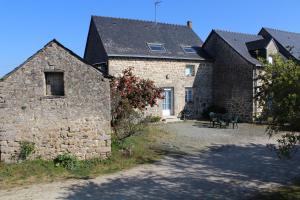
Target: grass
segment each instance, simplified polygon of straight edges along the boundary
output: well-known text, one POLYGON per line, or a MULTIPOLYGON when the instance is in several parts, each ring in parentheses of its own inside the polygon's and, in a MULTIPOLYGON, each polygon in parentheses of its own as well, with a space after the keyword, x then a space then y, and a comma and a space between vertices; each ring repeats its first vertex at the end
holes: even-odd
POLYGON ((298 181, 293 184, 293 185, 281 187, 277 188, 272 191, 263 193, 258 195, 250 199, 257 200, 300 200, 300 182, 298 181))
POLYGON ((73 170, 68 170, 62 167, 56 166, 53 161, 38 160, 26 161, 16 164, 10 164, 0 163, 0 189, 4 189, 33 184, 38 183, 52 182, 54 181, 70 179, 70 178, 85 179, 93 178, 100 175, 107 174, 131 168, 140 164, 151 163, 161 158, 162 154, 158 144, 161 139, 168 137, 168 133, 161 130, 155 126, 148 126, 141 133, 128 138, 120 145, 113 142, 112 149, 112 154, 110 158, 105 160, 95 159, 80 161, 78 166, 73 170), (133 155, 129 156, 124 155, 120 150, 122 148, 127 148, 131 147, 133 155))

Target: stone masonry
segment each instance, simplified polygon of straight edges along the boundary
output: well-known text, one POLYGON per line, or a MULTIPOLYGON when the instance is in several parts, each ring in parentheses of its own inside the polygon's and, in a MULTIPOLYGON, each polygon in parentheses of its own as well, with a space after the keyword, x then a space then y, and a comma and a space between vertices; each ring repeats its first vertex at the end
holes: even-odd
MULTIPOLYGON (((164 88, 172 88, 174 92, 174 116, 178 116, 181 111, 186 108, 192 112, 193 118, 197 118, 201 117, 203 109, 211 105, 212 101, 212 63, 205 61, 192 61, 159 59, 125 58, 110 58, 108 62, 108 73, 113 76, 119 76, 125 68, 133 67, 136 75, 143 78, 153 80, 156 86, 164 88), (185 87, 193 87, 193 102, 188 104, 185 103, 185 87), (195 76, 185 76, 185 69, 186 65, 195 65, 195 76)), ((146 111, 146 114, 150 114, 156 116, 162 116, 162 102, 160 101, 157 106, 150 108, 146 111)))
POLYGON ((54 159, 57 155, 68 152, 75 155, 81 159, 87 159, 95 157, 100 157, 105 158, 111 153, 110 124, 111 115, 110 112, 110 96, 109 81, 103 77, 98 70, 87 64, 71 52, 55 41, 52 41, 22 65, 0 81, 0 151, 1 161, 10 162, 19 154, 21 141, 29 141, 35 143, 35 151, 31 158, 40 157, 44 159, 54 159), (58 72, 63 73, 64 89, 64 96, 46 96, 46 89, 45 72, 58 72))
POLYGON ((256 110, 254 99, 254 74, 256 70, 255 66, 244 59, 232 48, 223 40, 215 34, 209 39, 212 40, 205 45, 205 50, 211 55, 215 58, 214 66, 213 79, 213 100, 214 104, 226 108, 228 112, 239 116, 241 120, 246 121, 252 121, 253 119, 254 113, 256 110))

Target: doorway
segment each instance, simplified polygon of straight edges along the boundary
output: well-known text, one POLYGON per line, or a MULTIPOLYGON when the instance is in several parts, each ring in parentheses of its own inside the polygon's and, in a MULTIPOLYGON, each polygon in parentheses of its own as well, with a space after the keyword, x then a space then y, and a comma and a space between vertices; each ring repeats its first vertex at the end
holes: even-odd
POLYGON ((164 97, 162 106, 163 110, 163 115, 164 117, 173 115, 174 114, 173 111, 174 106, 173 105, 174 101, 174 97, 173 90, 172 88, 164 88, 164 97))

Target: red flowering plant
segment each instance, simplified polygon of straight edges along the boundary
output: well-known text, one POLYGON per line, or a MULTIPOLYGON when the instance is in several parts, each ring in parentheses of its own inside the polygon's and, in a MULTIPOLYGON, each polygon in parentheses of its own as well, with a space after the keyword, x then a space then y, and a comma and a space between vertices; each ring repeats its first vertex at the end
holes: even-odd
POLYGON ((148 79, 144 79, 140 78, 133 74, 133 68, 130 68, 123 70, 122 75, 118 77, 112 79, 111 83, 112 103, 112 125, 119 139, 123 139, 130 136, 136 132, 136 128, 139 123, 144 111, 149 107, 154 107, 157 103, 159 99, 163 99, 162 89, 155 86, 154 82, 148 79))

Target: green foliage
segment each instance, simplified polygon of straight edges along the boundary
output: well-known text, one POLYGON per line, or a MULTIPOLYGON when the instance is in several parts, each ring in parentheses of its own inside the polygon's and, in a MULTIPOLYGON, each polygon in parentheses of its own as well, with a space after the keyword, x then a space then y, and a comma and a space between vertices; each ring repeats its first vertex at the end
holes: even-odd
POLYGON ((61 166, 68 170, 72 170, 76 169, 79 165, 79 162, 77 158, 76 157, 76 156, 66 153, 59 155, 54 159, 54 164, 57 166, 61 166))
POLYGON ((275 150, 278 150, 278 155, 281 157, 291 158, 292 154, 296 152, 295 146, 296 147, 297 143, 298 144, 300 140, 300 136, 299 134, 291 133, 287 133, 280 138, 282 139, 278 139, 278 149, 275 150))
MULTIPOLYGON (((273 134, 283 130, 285 131, 296 132, 300 131, 300 66, 292 60, 285 61, 278 55, 273 56, 273 64, 266 62, 263 69, 258 76, 258 80, 260 84, 257 89, 256 99, 263 110, 262 117, 270 122, 267 130, 270 136, 273 134)), ((279 141, 279 151, 283 155, 287 156, 292 148, 300 141, 298 136, 294 134, 287 134, 279 141)))
POLYGON ((223 114, 227 113, 227 110, 223 107, 215 105, 211 105, 213 106, 210 106, 204 109, 202 113, 202 117, 205 119, 209 119, 209 114, 210 112, 223 114))
POLYGON ((39 160, 26 160, 20 163, 14 164, 8 164, 0 162, 0 187, 1 189, 19 186, 22 185, 28 185, 32 183, 38 183, 48 181, 52 181, 60 177, 64 177, 65 173, 65 169, 61 167, 55 167, 53 161, 48 161, 37 159, 39 160))
POLYGON ((144 123, 153 123, 160 122, 161 121, 161 117, 159 116, 155 116, 150 115, 146 116, 143 120, 144 123))
POLYGON ((117 139, 122 140, 123 140, 126 138, 138 133, 139 132, 145 127, 145 124, 143 122, 143 115, 141 112, 133 110, 128 110, 127 112, 123 113, 121 118, 118 118, 118 120, 114 121, 113 129, 117 139))
POLYGON ((28 157, 29 156, 34 152, 35 148, 35 143, 27 141, 21 141, 20 144, 20 148, 19 159, 24 160, 26 160, 28 157))

